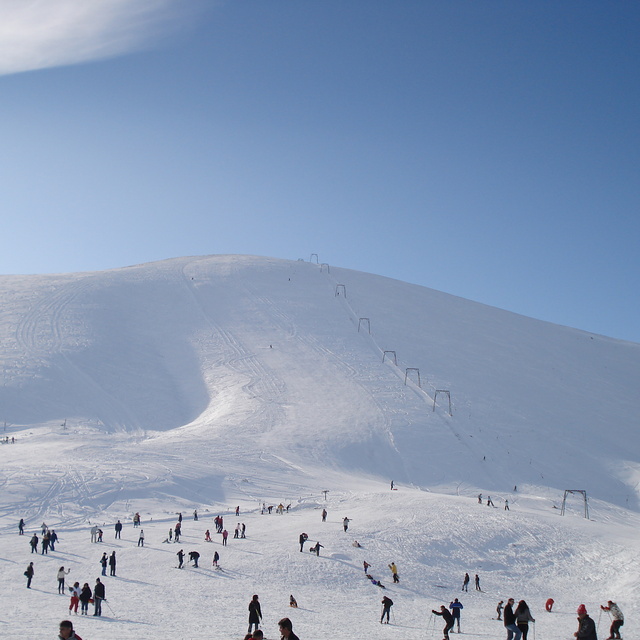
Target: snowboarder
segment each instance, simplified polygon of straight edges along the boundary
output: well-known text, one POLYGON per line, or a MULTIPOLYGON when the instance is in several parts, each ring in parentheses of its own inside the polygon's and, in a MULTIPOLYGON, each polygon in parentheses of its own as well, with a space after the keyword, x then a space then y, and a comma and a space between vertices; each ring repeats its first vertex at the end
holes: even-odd
POLYGON ((260 604, 258 597, 258 595, 253 595, 253 597, 249 604, 248 608, 249 612, 249 624, 248 633, 252 632, 252 626, 256 625, 255 626, 256 631, 257 630, 262 619, 262 616, 260 604))
POLYGON ((609 640, 621 638, 620 633, 620 627, 624 625, 624 615, 616 603, 610 600, 609 600, 606 606, 601 605, 601 609, 609 612, 612 618, 612 623, 610 629, 609 640))
POLYGON ((298 636, 292 631, 292 621, 288 618, 282 618, 278 623, 280 631, 282 635, 280 640, 299 640, 298 636))
POLYGON ((109 557, 110 576, 116 576, 116 553, 114 550, 109 557))
POLYGON ((98 577, 95 584, 93 598, 94 596, 94 616, 101 616, 101 605, 103 600, 105 600, 105 589, 104 585, 98 577))
POLYGON ((389 624, 389 619, 391 606, 393 606, 393 601, 385 595, 381 601, 383 606, 383 607, 380 621, 381 625, 386 614, 386 624, 389 624))
POLYGON ((350 521, 348 517, 345 517, 343 520, 343 527, 345 532, 347 532, 349 524, 350 521))
POLYGON ((397 570, 397 565, 396 567, 395 562, 393 562, 389 565, 388 566, 392 573, 394 583, 398 583, 399 582, 399 578, 397 570))
POLYGON ((189 557, 189 560, 193 562, 194 562, 194 568, 198 568, 198 560, 200 556, 200 554, 196 551, 192 551, 188 553, 189 557))
POLYGON ((516 620, 516 624, 522 633, 522 640, 527 640, 528 630, 529 629, 528 622, 535 622, 535 620, 531 614, 528 605, 523 599, 518 604, 518 605, 514 613, 516 620))
POLYGON ((465 573, 464 579, 462 587, 462 591, 467 591, 468 593, 468 585, 470 581, 470 578, 468 573, 465 573))
POLYGON ((31 588, 31 583, 35 572, 34 571, 33 562, 30 562, 24 574, 27 578, 27 588, 31 588))
POLYGON ((597 640, 596 626, 594 622, 590 617, 587 612, 585 605, 581 603, 577 610, 579 625, 578 629, 573 635, 580 640, 597 640))
POLYGON ((461 611, 463 607, 462 603, 459 602, 458 598, 455 598, 453 602, 450 603, 449 608, 453 617, 454 623, 457 624, 457 632, 460 633, 460 627, 461 611))
POLYGON ((479 591, 481 591, 480 584, 480 579, 478 575, 479 574, 475 574, 475 589, 479 591))
POLYGON ((59 640, 81 640, 83 639, 74 632, 72 621, 64 620, 59 623, 59 640))
POLYGON ((515 615, 513 611, 514 599, 509 597, 507 604, 504 608, 504 614, 503 621, 504 625, 507 630, 507 640, 520 640, 522 634, 519 628, 517 627, 515 615))
POLYGON ((179 563, 178 567, 179 569, 183 568, 184 555, 185 555, 183 550, 182 549, 176 554, 178 557, 179 563))
POLYGON ((300 552, 302 552, 305 543, 308 539, 308 535, 304 532, 300 534, 299 538, 300 548, 300 552))
POLYGON ((453 616, 446 607, 445 605, 441 605, 440 612, 433 610, 432 609, 432 613, 438 616, 442 616, 445 621, 445 626, 443 630, 444 640, 449 640, 449 631, 453 628, 454 622, 453 616))
POLYGON ((118 520, 114 527, 115 529, 115 539, 121 539, 122 524, 120 520, 118 520))

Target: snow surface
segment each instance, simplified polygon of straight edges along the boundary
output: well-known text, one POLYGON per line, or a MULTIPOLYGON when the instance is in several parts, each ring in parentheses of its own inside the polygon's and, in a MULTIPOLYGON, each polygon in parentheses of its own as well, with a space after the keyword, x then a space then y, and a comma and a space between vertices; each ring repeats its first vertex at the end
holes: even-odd
MULTIPOLYGON (((68 597, 57 594, 56 572, 60 565, 72 568, 68 581, 96 583, 102 551, 118 553, 118 577, 105 577, 108 601, 103 617, 73 617, 83 640, 133 636, 139 638, 242 638, 247 628, 247 606, 254 592, 261 596, 266 638, 278 638, 277 620, 289 615, 301 640, 332 638, 440 638, 443 623, 430 612, 458 596, 463 603, 462 634, 470 638, 503 637, 505 629, 493 617, 498 599, 523 598, 531 605, 537 638, 573 637, 576 607, 583 601, 598 622, 600 604, 614 598, 626 614, 627 637, 633 637, 637 616, 640 447, 636 426, 640 407, 640 346, 531 319, 402 282, 324 265, 246 256, 215 256, 179 259, 97 273, 0 277, 0 354, 3 370, 0 404, 5 435, 17 442, 2 445, 2 496, 0 517, 1 625, 7 637, 55 638, 58 622, 68 616, 68 597), (44 521, 61 536, 54 553, 30 555, 28 538, 44 521), (222 547, 212 521, 220 513, 232 537, 237 521, 247 524, 247 538, 222 547), (176 570, 178 548, 201 552, 200 569, 176 570), (564 518, 559 510, 565 488, 588 491, 590 520, 578 496, 571 495, 564 518), (393 625, 379 625, 380 600, 385 593, 395 601, 393 625), (185 515, 182 544, 163 543, 179 511, 185 515), (324 544, 320 557, 298 550, 301 531, 324 544), (460 593, 463 573, 480 574, 483 592, 460 593), (140 549, 130 517, 140 511, 147 545, 140 549), (261 514, 261 503, 292 505, 288 514, 261 514), (104 527, 105 542, 92 545, 89 530, 94 522, 104 527), (383 591, 364 577, 364 559, 387 588, 383 591), (36 574, 30 591, 22 574, 33 558, 36 574), (125 523, 122 540, 114 541, 113 524, 119 518, 125 523), (387 564, 397 563, 401 581, 394 586, 387 564), (211 569, 213 550, 220 552, 223 572, 211 569), (478 504, 476 494, 491 495, 496 508, 478 504), (557 601, 553 614, 543 611, 548 596, 557 601), (16 535, 20 516, 27 522, 26 536, 16 535), (289 593, 296 596, 300 609, 288 608, 289 593), (341 527, 345 515, 352 520, 347 534, 341 527), (323 506, 330 512, 326 524, 320 521, 323 506), (214 542, 203 541, 208 527, 214 542)), ((608 613, 599 623, 600 638, 608 637, 608 613)))

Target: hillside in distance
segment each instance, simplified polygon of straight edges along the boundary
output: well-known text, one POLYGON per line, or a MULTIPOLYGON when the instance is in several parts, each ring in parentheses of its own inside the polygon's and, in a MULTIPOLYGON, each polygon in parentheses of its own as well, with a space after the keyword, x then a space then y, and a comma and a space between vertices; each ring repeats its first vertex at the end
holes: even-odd
MULTIPOLYGON (((61 503, 77 502, 85 509, 106 509, 115 500, 128 500, 141 490, 141 472, 154 495, 194 501, 206 484, 209 497, 224 498, 225 482, 243 482, 248 469, 273 483, 295 479, 296 491, 365 477, 453 494, 484 490, 501 495, 517 487, 556 502, 564 489, 584 489, 593 497, 638 510, 640 447, 636 426, 640 408, 640 346, 536 320, 388 278, 314 263, 248 256, 209 256, 177 259, 95 273, 0 277, 0 354, 3 370, 0 404, 6 434, 34 447, 50 438, 67 438, 68 455, 85 481, 103 484, 101 504, 83 504, 67 479, 56 488, 61 503), (108 477, 89 477, 94 455, 117 461, 134 446, 139 463, 108 477)), ((64 476, 60 460, 51 460, 50 474, 64 476)), ((25 472, 12 452, 5 464, 25 472)), ((265 495, 264 485, 251 494, 257 499, 265 495)))

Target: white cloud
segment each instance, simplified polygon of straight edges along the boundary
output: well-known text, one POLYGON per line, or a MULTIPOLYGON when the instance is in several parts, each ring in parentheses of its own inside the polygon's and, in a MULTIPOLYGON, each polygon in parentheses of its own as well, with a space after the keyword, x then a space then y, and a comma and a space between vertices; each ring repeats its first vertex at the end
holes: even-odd
POLYGON ((185 2, 179 3, 175 0, 0 0, 0 75, 76 63, 109 57, 140 48, 161 34, 173 29, 181 22, 180 18, 193 11, 185 10, 185 2))

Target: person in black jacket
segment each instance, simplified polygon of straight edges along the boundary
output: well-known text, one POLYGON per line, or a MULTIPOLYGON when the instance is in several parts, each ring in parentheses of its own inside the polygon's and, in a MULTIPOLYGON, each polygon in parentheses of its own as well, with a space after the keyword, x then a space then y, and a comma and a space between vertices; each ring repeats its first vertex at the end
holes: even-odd
POLYGON ((116 576, 116 553, 114 550, 109 557, 110 576, 116 576))
POLYGON ((393 606, 393 601, 385 595, 381 601, 383 606, 382 615, 380 621, 381 625, 386 614, 386 624, 389 624, 389 618, 391 606, 393 606))
POLYGON ((84 583, 80 594, 79 599, 81 603, 81 615, 88 615, 88 609, 89 601, 92 597, 92 592, 88 584, 89 583, 84 583))
POLYGON ((585 605, 581 603, 577 610, 579 624, 578 631, 573 634, 579 640, 597 640, 596 627, 594 621, 590 617, 587 612, 585 605))
POLYGON ((445 605, 441 605, 441 609, 440 612, 433 610, 432 609, 432 613, 439 616, 442 616, 445 621, 445 626, 443 630, 444 638, 445 640, 449 640, 449 631, 453 628, 454 624, 454 619, 452 615, 445 605))
POLYGON ((105 588, 103 582, 102 584, 99 578, 96 580, 96 584, 94 588, 94 616, 101 616, 101 604, 105 597, 105 588))
POLYGON ((262 617, 261 609, 258 597, 258 595, 254 595, 248 607, 249 613, 249 624, 248 633, 252 632, 252 626, 255 625, 255 629, 257 630, 261 621, 262 617))
POLYGON ((30 562, 24 574, 27 578, 27 588, 31 588, 31 583, 35 572, 34 571, 33 562, 30 562))
POLYGON ((513 598, 509 598, 506 606, 504 607, 503 616, 504 625, 507 630, 507 640, 520 640, 522 633, 516 624, 516 617, 513 611, 514 600, 513 598))

